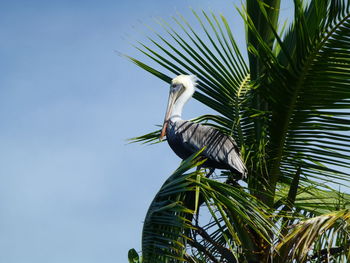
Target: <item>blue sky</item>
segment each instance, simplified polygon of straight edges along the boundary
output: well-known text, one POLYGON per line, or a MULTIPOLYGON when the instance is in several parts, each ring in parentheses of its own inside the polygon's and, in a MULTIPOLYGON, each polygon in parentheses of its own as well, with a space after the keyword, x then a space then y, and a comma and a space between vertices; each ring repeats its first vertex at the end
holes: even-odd
MULTIPOLYGON (((144 32, 149 33, 144 24, 155 25, 154 18, 161 17, 167 19, 179 12, 191 18, 189 7, 222 13, 229 18, 239 42, 244 43, 243 27, 233 4, 240 1, 210 0, 152 1, 37 1, 1 1, 0 16, 0 220, 0 262, 13 263, 59 263, 127 262, 127 250, 133 247, 139 250, 143 220, 150 202, 161 185, 178 165, 180 161, 164 143, 155 146, 127 145, 125 139, 151 131, 163 120, 169 86, 117 55, 120 52, 143 58, 130 44, 138 40, 145 40, 144 32)), ((209 111, 194 100, 187 106, 184 117, 191 118, 209 111)))

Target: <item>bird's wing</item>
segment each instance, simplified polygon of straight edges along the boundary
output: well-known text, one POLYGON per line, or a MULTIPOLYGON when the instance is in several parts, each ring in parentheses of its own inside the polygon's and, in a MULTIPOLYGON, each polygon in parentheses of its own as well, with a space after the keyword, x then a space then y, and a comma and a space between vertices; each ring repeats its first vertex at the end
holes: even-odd
POLYGON ((178 127, 177 129, 177 133, 181 142, 188 152, 194 153, 198 151, 204 147, 203 141, 201 141, 200 136, 202 132, 200 132, 204 129, 198 128, 198 124, 192 122, 186 121, 179 121, 178 127))
POLYGON ((188 121, 183 121, 179 126, 178 130, 181 135, 181 139, 185 148, 192 152, 196 152, 204 147, 206 147, 203 153, 207 158, 219 164, 226 165, 232 169, 237 171, 244 175, 246 174, 246 169, 240 155, 239 149, 236 143, 233 138, 222 133, 216 129, 212 127, 199 124, 188 121))

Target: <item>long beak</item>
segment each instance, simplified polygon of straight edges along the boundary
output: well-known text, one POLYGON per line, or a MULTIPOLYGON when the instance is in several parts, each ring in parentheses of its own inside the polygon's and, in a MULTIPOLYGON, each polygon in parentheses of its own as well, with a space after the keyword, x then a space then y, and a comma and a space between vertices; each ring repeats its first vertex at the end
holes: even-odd
POLYGON ((166 134, 166 131, 169 119, 172 112, 173 106, 175 102, 176 98, 174 92, 170 91, 168 101, 168 103, 165 116, 160 137, 160 139, 161 141, 166 134))

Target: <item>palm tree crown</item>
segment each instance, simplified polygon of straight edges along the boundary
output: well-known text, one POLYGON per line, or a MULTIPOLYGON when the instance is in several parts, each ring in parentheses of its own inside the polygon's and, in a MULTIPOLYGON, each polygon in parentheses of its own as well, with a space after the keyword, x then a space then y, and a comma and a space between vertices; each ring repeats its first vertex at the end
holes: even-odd
MULTIPOLYGON (((203 32, 204 37, 182 16, 175 18, 176 28, 164 21, 160 22, 167 36, 156 33, 156 38, 150 38, 152 45, 141 44, 137 48, 145 55, 160 65, 162 70, 155 69, 135 58, 128 57, 131 61, 152 74, 169 83, 172 78, 168 75, 195 74, 199 79, 198 90, 193 97, 216 111, 217 115, 206 115, 198 117, 194 121, 210 125, 235 138, 241 150, 248 172, 247 179, 238 185, 233 184, 229 173, 223 172, 219 177, 224 179, 206 178, 203 170, 196 171, 190 170, 202 162, 198 153, 181 163, 178 169, 169 177, 155 197, 147 213, 142 236, 142 262, 345 262, 349 257, 350 224, 349 195, 338 191, 346 186, 350 178, 350 117, 350 5, 348 0, 303 1, 294 0, 294 21, 281 34, 278 25, 280 0, 247 0, 244 8, 238 10, 245 22, 247 38, 248 62, 244 59, 234 39, 232 31, 225 17, 202 11, 201 15, 193 11, 203 32), (211 215, 209 222, 203 222, 199 216, 198 209, 211 215)), ((133 139, 151 144, 159 138, 160 130, 133 139)), ((129 250, 129 262, 137 262, 141 260, 134 250, 129 250)))

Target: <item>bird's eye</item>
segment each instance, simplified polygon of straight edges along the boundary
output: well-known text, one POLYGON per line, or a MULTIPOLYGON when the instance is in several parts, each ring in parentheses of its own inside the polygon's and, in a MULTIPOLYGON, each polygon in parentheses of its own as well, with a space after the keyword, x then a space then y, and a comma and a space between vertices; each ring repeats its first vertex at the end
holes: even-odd
POLYGON ((183 86, 179 84, 175 84, 175 86, 174 84, 172 88, 176 91, 180 90, 183 86))

